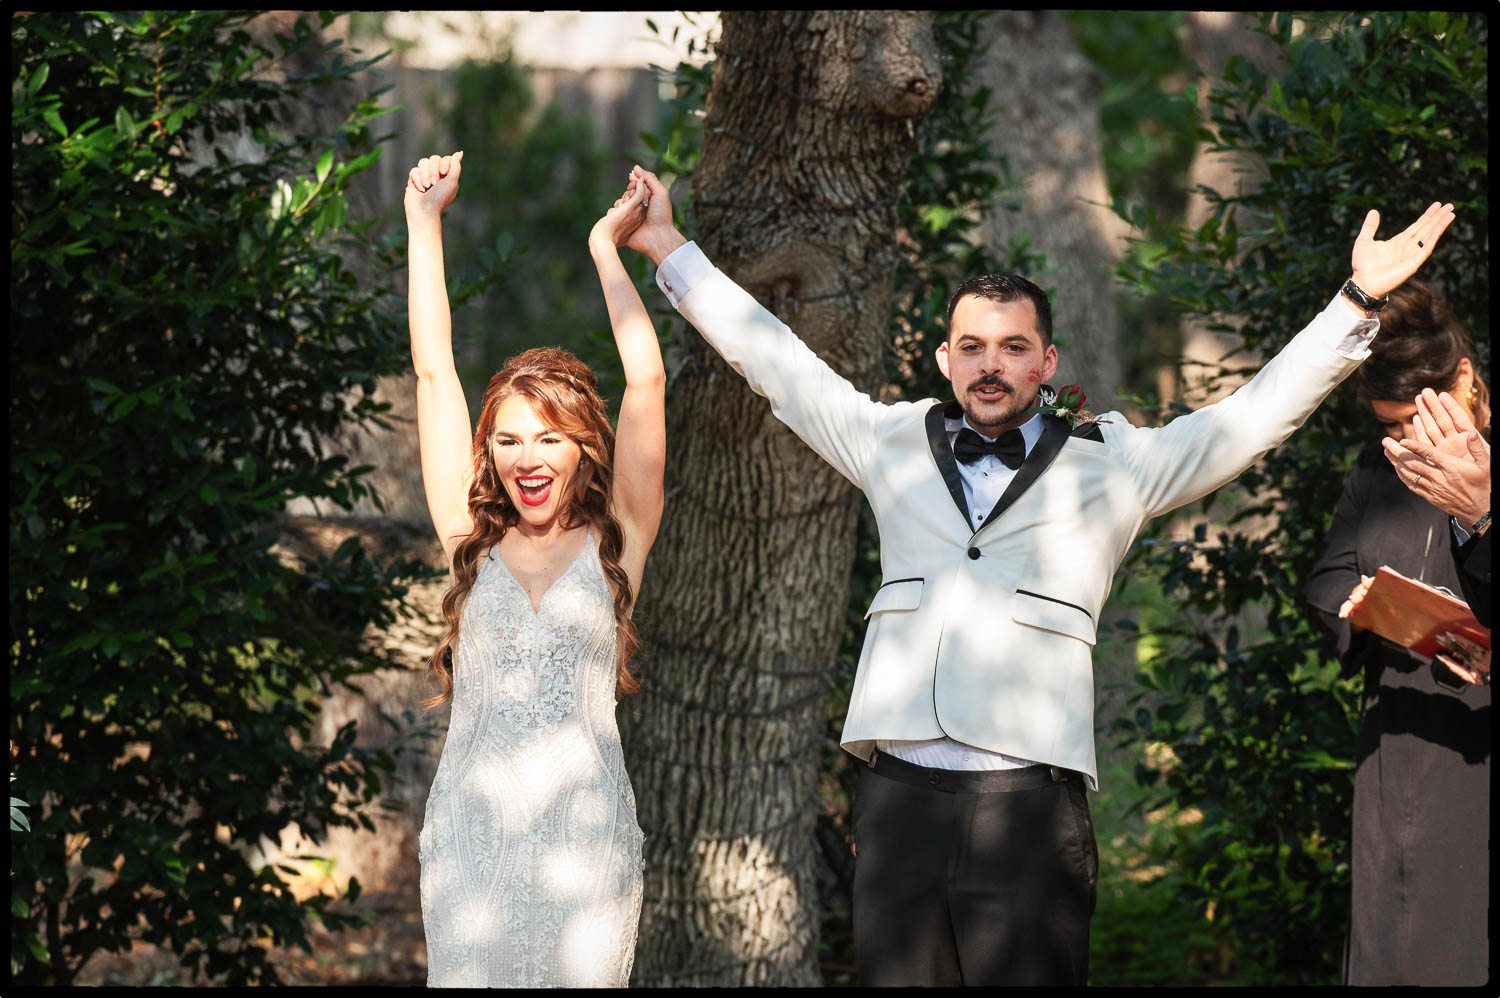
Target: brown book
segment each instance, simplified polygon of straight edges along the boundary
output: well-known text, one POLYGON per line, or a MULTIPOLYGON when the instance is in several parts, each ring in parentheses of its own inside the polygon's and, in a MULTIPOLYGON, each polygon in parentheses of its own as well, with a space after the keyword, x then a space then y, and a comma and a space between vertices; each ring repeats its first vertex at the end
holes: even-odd
POLYGON ((1352 612, 1350 618, 1353 623, 1424 656, 1432 657, 1437 650, 1437 638, 1444 633, 1455 632, 1487 648, 1491 648, 1491 631, 1478 623, 1467 603, 1419 581, 1410 579, 1382 565, 1359 605, 1352 612))

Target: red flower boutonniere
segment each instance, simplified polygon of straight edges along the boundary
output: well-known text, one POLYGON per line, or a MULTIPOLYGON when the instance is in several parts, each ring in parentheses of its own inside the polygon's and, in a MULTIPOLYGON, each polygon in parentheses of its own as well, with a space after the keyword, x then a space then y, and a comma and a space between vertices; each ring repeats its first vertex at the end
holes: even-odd
POLYGON ((1085 423, 1110 423, 1083 408, 1086 401, 1086 395, 1080 386, 1072 384, 1055 391, 1045 384, 1038 390, 1038 405, 1028 412, 1041 413, 1066 418, 1074 429, 1085 423))

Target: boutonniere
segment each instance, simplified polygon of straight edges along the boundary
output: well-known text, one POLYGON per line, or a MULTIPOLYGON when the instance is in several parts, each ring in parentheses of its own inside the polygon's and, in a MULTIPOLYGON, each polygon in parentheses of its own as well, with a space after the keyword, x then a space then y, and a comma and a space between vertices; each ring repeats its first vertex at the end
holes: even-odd
POLYGON ((1087 397, 1079 385, 1065 385, 1061 390, 1054 390, 1044 384, 1038 391, 1038 405, 1027 411, 1031 413, 1039 413, 1057 416, 1067 419, 1073 428, 1088 423, 1108 423, 1112 421, 1101 418, 1083 408, 1087 397))

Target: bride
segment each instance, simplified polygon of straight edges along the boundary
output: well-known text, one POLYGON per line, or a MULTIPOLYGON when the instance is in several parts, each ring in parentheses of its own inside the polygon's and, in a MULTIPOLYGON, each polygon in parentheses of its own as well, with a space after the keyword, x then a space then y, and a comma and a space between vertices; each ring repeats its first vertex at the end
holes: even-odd
POLYGON ((441 240, 441 214, 457 193, 463 153, 422 159, 410 172, 404 198, 409 234, 409 320, 415 369, 421 466, 428 506, 451 567, 452 584, 442 604, 449 630, 430 661, 442 690, 425 707, 452 700, 450 725, 420 831, 421 895, 431 986, 626 986, 631 969, 642 896, 642 839, 615 721, 615 699, 638 688, 627 666, 638 643, 630 612, 662 514, 665 441, 663 364, 652 324, 618 256, 618 248, 645 219, 649 193, 634 169, 625 195, 596 223, 589 238, 626 380, 616 433, 611 430, 594 374, 571 353, 550 347, 525 350, 488 381, 474 435, 453 359, 441 240))

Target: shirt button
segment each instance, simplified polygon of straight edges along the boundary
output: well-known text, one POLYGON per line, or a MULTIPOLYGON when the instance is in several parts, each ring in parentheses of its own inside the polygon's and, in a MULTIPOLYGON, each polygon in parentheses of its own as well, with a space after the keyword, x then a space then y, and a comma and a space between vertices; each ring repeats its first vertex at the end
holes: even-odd
POLYGON ((929 783, 935 786, 939 784, 940 778, 936 772, 929 772, 929 783))
POLYGON ((962 758, 966 761, 968 761, 970 757, 968 753, 964 751, 962 758))
POLYGON ((980 550, 976 547, 972 547, 967 550, 968 557, 972 560, 977 560, 980 556, 980 550))

